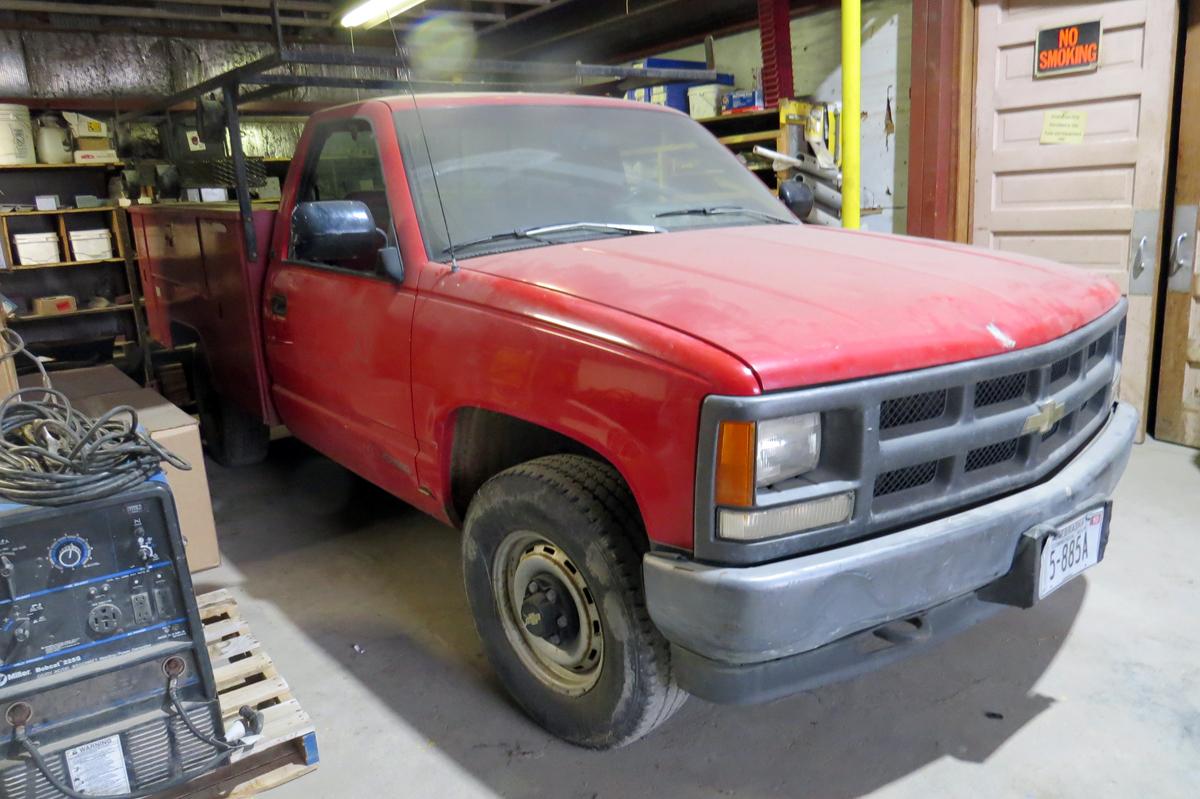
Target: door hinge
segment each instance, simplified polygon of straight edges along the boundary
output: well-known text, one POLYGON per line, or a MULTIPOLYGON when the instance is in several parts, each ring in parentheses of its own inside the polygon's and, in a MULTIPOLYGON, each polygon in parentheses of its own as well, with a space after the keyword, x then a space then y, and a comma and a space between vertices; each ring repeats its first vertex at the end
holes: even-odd
POLYGON ((1155 266, 1157 261, 1160 220, 1160 210, 1139 210, 1135 211, 1133 225, 1131 230, 1129 260, 1129 282, 1128 295, 1133 296, 1148 296, 1154 293, 1156 271, 1155 266))
POLYGON ((1183 293, 1191 293, 1194 266, 1197 247, 1197 235, 1198 213, 1200 209, 1196 204, 1175 207, 1171 232, 1172 239, 1166 266, 1168 273, 1168 290, 1183 293))

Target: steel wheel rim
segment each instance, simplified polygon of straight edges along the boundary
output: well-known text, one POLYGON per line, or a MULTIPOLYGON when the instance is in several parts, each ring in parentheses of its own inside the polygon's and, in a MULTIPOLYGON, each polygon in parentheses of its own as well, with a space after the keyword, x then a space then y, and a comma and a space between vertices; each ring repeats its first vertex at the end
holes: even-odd
POLYGON ((528 671, 553 690, 571 696, 583 694, 596 685, 602 668, 604 639, 598 606, 580 571, 562 549, 543 535, 525 531, 518 531, 506 535, 496 553, 493 572, 493 591, 504 632, 512 648, 528 671), (578 630, 575 636, 556 645, 530 632, 521 611, 531 581, 545 586, 552 581, 556 591, 560 586, 578 616, 578 630))

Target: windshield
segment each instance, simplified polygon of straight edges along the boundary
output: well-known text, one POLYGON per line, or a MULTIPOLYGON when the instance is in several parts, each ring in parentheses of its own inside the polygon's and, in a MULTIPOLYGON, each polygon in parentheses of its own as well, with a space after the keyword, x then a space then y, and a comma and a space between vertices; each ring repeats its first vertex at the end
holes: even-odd
POLYGON ((463 258, 510 249, 650 232, 628 226, 665 231, 704 227, 771 224, 796 221, 774 195, 703 127, 686 117, 650 109, 570 105, 532 105, 526 104, 420 108, 426 136, 422 137, 414 111, 398 111, 396 118, 419 221, 432 259, 448 260, 449 236, 463 258), (430 177, 430 158, 436 168, 437 188, 430 177), (437 189, 445 206, 445 225, 438 204, 437 189))

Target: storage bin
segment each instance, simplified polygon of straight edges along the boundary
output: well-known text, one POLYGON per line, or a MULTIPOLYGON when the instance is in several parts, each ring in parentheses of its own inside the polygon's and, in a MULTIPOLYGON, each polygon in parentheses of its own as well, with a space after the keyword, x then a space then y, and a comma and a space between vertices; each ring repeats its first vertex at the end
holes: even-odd
POLYGON ((111 237, 111 231, 105 229, 71 230, 69 234, 74 261, 87 261, 109 259, 113 257, 111 237))
POLYGON ((34 137, 29 109, 25 106, 14 104, 1 104, 0 109, 0 164, 6 165, 27 164, 35 163, 34 137))
POLYGON ((62 260, 59 248, 59 237, 57 233, 48 232, 46 233, 21 233, 13 235, 18 263, 22 265, 32 265, 54 263, 62 260))
MULTIPOLYGON (((695 83, 678 82, 660 86, 647 87, 627 91, 625 99, 667 106, 683 112, 689 112, 689 87, 699 85, 695 83)), ((639 68, 690 69, 705 69, 705 62, 653 57, 633 64, 639 68)), ((729 86, 733 85, 733 75, 728 73, 717 73, 717 83, 729 86)))
POLYGON ((690 117, 697 119, 703 119, 718 116, 720 112, 720 100, 722 93, 725 89, 719 84, 703 84, 690 87, 687 91, 690 117))

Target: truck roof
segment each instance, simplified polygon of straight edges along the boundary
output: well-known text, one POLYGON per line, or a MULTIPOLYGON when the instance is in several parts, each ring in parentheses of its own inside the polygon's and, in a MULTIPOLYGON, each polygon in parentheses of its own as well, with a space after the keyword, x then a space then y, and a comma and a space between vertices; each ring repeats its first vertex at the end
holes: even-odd
POLYGON ((345 104, 337 107, 360 105, 364 102, 376 101, 385 103, 393 112, 413 108, 414 97, 419 108, 448 108, 483 105, 569 105, 599 107, 632 107, 669 112, 675 111, 666 107, 614 98, 569 94, 510 92, 440 92, 434 93, 401 94, 345 104))

